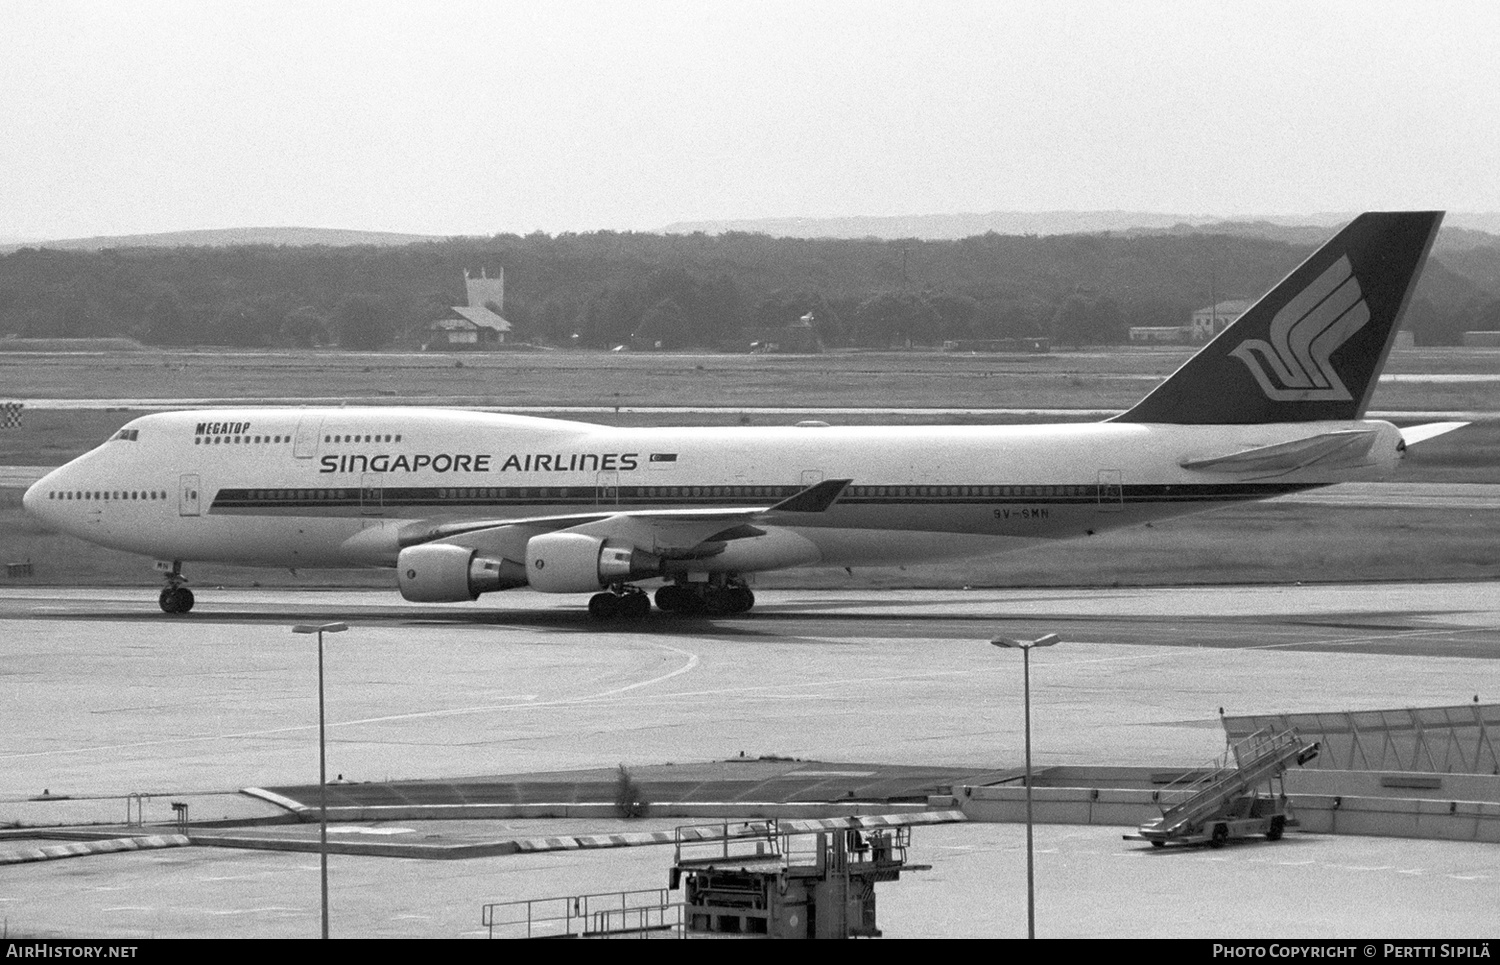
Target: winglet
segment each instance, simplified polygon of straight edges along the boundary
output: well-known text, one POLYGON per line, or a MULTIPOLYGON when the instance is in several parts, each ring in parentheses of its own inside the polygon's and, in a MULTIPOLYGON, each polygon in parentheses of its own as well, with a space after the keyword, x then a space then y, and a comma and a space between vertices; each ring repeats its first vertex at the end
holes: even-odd
POLYGON ((1137 405, 1113 422, 1199 425, 1342 421, 1362 418, 1440 224, 1442 212, 1371 212, 1357 217, 1137 405))
POLYGON ((770 507, 766 512, 821 513, 833 505, 853 479, 829 479, 818 483, 770 507))

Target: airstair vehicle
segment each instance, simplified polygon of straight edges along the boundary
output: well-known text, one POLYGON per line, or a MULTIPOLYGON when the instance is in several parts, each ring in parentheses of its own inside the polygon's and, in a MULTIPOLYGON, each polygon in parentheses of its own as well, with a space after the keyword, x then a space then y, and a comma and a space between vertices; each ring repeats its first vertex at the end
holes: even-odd
POLYGON ((1260 731, 1242 740, 1230 743, 1227 751, 1206 770, 1192 772, 1162 790, 1157 797, 1162 816, 1140 826, 1137 833, 1123 836, 1128 840, 1148 840, 1156 848, 1171 843, 1222 846, 1229 840, 1263 835, 1268 841, 1280 840, 1286 828, 1297 826, 1284 789, 1284 773, 1294 763, 1300 766, 1318 755, 1319 742, 1302 740, 1295 731, 1260 731))

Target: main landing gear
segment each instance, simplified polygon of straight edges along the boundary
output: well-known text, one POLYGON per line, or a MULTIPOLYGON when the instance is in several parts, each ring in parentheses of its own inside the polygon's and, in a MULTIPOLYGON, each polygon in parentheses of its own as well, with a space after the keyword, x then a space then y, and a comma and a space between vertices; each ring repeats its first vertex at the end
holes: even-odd
POLYGON ((597 620, 628 619, 633 620, 643 618, 649 614, 651 603, 645 592, 637 587, 621 585, 593 596, 590 600, 588 609, 591 617, 597 620))
POLYGON ((675 583, 664 586, 657 591, 655 598, 658 608, 664 611, 689 615, 732 615, 747 612, 755 605, 754 593, 744 583, 737 580, 727 580, 720 583, 675 583))
MULTIPOLYGON (((656 607, 664 612, 686 615, 721 616, 740 614, 749 611, 755 604, 754 594, 743 582, 736 579, 722 579, 717 582, 682 582, 665 585, 655 592, 656 607)), ((646 617, 650 613, 651 601, 644 591, 634 586, 619 584, 592 597, 589 603, 589 616, 601 621, 619 619, 636 620, 646 617)))
POLYGON ((194 594, 185 586, 186 578, 182 573, 180 561, 174 561, 168 570, 165 564, 159 564, 162 568, 168 585, 162 589, 159 598, 159 605, 164 612, 173 614, 190 612, 194 604, 194 594))
POLYGON ((744 582, 731 578, 713 582, 673 582, 657 590, 657 607, 670 614, 703 615, 707 617, 729 617, 734 614, 745 614, 754 604, 754 595, 744 582))

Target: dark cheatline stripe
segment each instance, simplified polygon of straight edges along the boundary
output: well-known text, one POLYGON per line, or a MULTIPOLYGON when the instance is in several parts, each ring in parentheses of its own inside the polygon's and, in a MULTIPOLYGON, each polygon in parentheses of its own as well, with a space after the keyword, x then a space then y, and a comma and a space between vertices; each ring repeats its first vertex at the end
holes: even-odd
MULTIPOLYGON (((214 498, 210 512, 357 509, 377 506, 385 510, 401 508, 510 508, 552 506, 643 508, 695 506, 767 506, 802 491, 797 486, 539 486, 455 487, 323 487, 220 489, 214 498)), ((1137 484, 1106 488, 1093 484, 1041 485, 849 486, 836 506, 1020 505, 1079 506, 1106 503, 1147 504, 1248 501, 1317 488, 1319 484, 1289 483, 1137 484)))

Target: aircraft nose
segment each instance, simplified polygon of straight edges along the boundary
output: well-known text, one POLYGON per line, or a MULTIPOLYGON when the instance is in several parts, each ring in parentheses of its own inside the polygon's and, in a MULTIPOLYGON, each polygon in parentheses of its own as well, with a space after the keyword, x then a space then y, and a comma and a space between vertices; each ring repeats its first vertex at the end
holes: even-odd
POLYGON ((54 514, 48 512, 48 491, 56 491, 58 478, 61 468, 47 474, 27 488, 22 498, 23 509, 31 516, 49 522, 53 521, 54 514))

